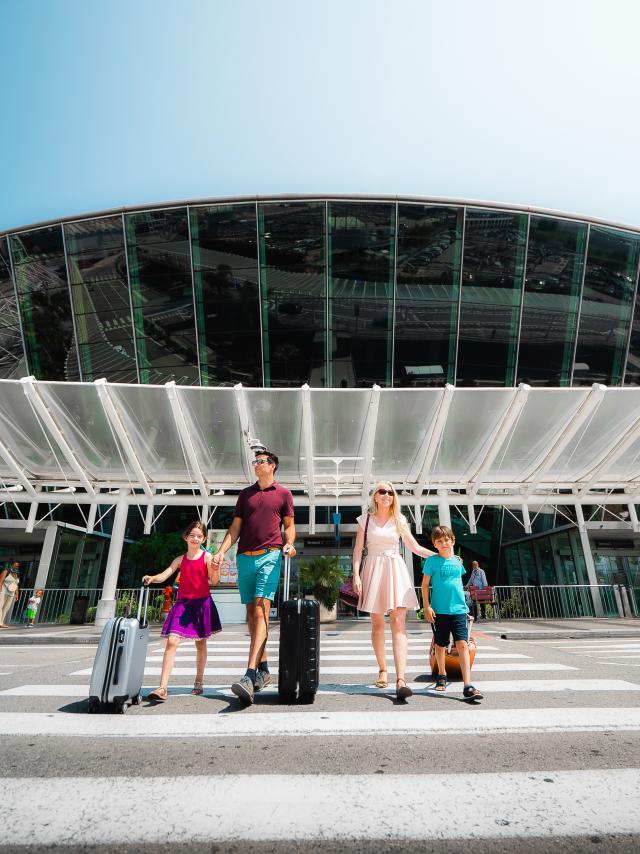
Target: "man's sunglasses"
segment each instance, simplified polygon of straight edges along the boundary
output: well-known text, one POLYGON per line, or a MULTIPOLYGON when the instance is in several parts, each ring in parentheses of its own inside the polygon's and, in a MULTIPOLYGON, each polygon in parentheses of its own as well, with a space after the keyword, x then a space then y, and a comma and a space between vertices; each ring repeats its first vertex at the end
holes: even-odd
POLYGON ((387 495, 393 497, 394 493, 392 490, 381 489, 377 489, 377 494, 382 495, 387 495))
POLYGON ((269 464, 273 464, 273 461, 270 459, 255 459, 257 460, 252 460, 252 466, 256 466, 269 463, 269 464))

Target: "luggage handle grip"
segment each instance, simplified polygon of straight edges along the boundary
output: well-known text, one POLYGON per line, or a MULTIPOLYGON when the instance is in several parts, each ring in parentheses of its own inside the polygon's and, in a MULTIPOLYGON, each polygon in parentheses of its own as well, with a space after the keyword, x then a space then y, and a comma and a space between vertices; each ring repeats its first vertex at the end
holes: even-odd
POLYGON ((283 554, 284 570, 283 601, 288 601, 290 592, 290 573, 291 559, 289 554, 283 554))
POLYGON ((140 594, 138 600, 138 605, 137 618, 140 625, 142 627, 147 625, 147 616, 149 596, 149 587, 145 585, 141 585, 140 594))

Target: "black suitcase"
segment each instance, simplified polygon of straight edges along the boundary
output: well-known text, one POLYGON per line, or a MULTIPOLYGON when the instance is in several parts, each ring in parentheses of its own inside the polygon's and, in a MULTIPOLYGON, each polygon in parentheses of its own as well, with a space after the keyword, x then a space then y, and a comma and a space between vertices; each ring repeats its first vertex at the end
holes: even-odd
POLYGON ((304 703, 313 703, 319 684, 320 644, 320 619, 319 604, 316 600, 300 599, 289 599, 290 569, 290 558, 284 555, 284 595, 280 610, 279 664, 278 687, 279 696, 283 702, 293 703, 296 699, 304 703))

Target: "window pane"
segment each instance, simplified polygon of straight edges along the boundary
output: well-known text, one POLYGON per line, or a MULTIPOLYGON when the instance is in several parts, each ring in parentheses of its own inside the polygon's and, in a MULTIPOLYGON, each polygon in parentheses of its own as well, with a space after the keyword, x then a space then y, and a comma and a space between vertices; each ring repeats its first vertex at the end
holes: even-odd
POLYGON ((629 329, 640 242, 640 236, 605 228, 592 227, 590 231, 584 287, 581 307, 573 381, 574 386, 598 382, 610 385, 618 385, 622 382, 625 352, 629 329))
POLYGON ((17 378, 24 376, 28 373, 25 358, 19 320, 17 303, 10 265, 7 242, 5 238, 0 238, 0 378, 4 379, 17 378))
POLYGON ((91 381, 103 376, 110 381, 117 381, 138 382, 136 362, 124 236, 121 217, 115 216, 64 225, 68 264, 82 376, 83 380, 91 381))
POLYGON ((37 379, 50 380, 79 380, 78 361, 74 335, 61 225, 52 227, 10 236, 10 249, 14 263, 25 342, 30 370, 37 379))
POLYGON ((330 373, 329 385, 340 387, 369 386, 375 383, 384 386, 391 384, 393 294, 395 243, 395 205, 385 204, 343 202, 330 202, 328 214, 329 314, 330 373))
POLYGON ((321 202, 308 203, 285 203, 259 206, 261 275, 263 322, 263 341, 265 368, 265 384, 269 386, 298 386, 306 382, 313 386, 325 386, 325 204, 321 202))
POLYGON ((140 381, 158 383, 174 380, 179 383, 191 384, 199 382, 191 268, 191 251, 188 237, 189 231, 186 207, 175 210, 147 212, 125 216, 125 221, 134 324, 140 377, 140 381))
POLYGON ((262 385, 262 358, 260 348, 260 328, 258 290, 258 269, 255 204, 242 204, 190 209, 201 377, 204 385, 220 385, 242 383, 246 385, 262 385))
POLYGON ((461 208, 400 204, 398 210, 398 241, 394 365, 394 384, 399 385, 431 386, 454 381, 463 215, 461 208))
POLYGON ((515 378, 515 367, 527 224, 527 215, 467 208, 466 212, 460 321, 458 341, 457 384, 462 386, 479 385, 513 386, 515 378))
POLYGON ((570 383, 573 354, 575 344, 579 299, 584 263, 587 228, 584 223, 569 222, 546 217, 532 216, 530 223, 524 298, 518 360, 518 381, 536 385, 564 386, 570 383))

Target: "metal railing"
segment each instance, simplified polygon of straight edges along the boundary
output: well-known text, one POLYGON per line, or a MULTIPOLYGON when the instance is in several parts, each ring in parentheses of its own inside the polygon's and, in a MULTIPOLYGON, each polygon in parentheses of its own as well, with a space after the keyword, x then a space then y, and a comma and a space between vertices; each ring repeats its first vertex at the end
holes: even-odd
POLYGON ((585 617, 612 617, 639 616, 633 589, 618 585, 541 585, 493 586, 495 604, 492 615, 493 619, 569 619, 585 617))
MULTIPOLYGON (((44 590, 41 603, 39 604, 35 624, 68 624, 71 620, 80 622, 93 623, 95 618, 95 609, 102 594, 102 588, 50 588, 44 590)), ((135 615, 140 588, 118 588, 115 595, 116 605, 116 616, 126 616, 129 610, 135 615)), ((12 625, 28 623, 26 613, 28 600, 34 593, 34 588, 22 588, 18 600, 14 605, 10 621, 12 625)), ((152 590, 148 612, 149 622, 158 622, 162 620, 162 602, 164 598, 158 590, 154 597, 152 590)))

